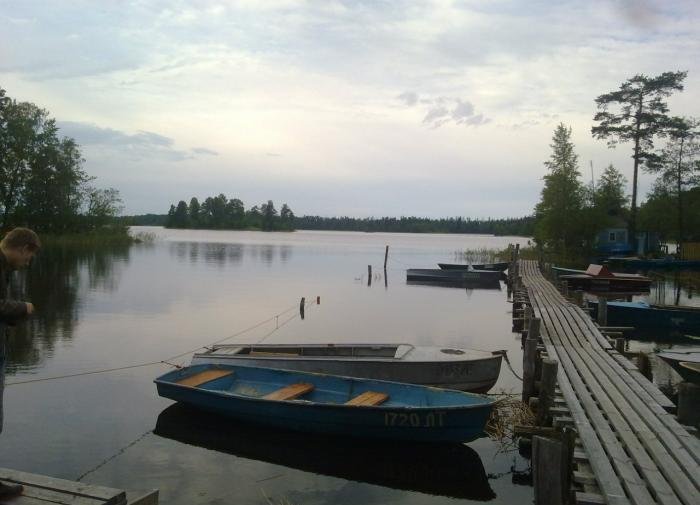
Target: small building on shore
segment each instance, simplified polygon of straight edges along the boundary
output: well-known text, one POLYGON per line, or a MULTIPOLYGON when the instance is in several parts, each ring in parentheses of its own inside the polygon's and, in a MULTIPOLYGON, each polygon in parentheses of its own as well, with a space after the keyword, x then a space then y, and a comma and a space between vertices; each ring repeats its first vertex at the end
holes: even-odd
POLYGON ((660 251, 659 233, 646 231, 637 231, 636 238, 634 246, 630 243, 628 226, 627 221, 623 218, 618 216, 613 218, 609 226, 599 232, 596 238, 596 251, 601 256, 629 256, 631 255, 642 256, 660 251))

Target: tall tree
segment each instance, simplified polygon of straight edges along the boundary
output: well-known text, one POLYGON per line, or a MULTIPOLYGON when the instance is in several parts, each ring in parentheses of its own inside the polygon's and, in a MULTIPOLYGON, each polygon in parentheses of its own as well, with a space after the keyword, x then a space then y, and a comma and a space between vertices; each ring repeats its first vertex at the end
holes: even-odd
POLYGON ((659 175, 660 184, 669 189, 675 198, 676 202, 679 254, 685 237, 684 228, 684 216, 683 195, 685 190, 700 184, 700 133, 698 129, 700 122, 694 118, 685 118, 675 117, 672 122, 672 126, 669 131, 669 140, 664 148, 660 151, 657 162, 647 163, 646 170, 659 175))
POLYGON ((609 216, 621 216, 627 204, 628 199, 625 193, 626 177, 611 164, 601 174, 593 193, 593 205, 602 215, 609 216))
POLYGON ((269 231, 275 229, 275 222, 277 214, 277 210, 275 209, 274 204, 272 200, 268 200, 268 202, 261 205, 262 221, 264 230, 269 231))
POLYGON ((567 256, 580 246, 585 236, 581 223, 581 219, 584 205, 584 188, 579 179, 578 160, 571 138, 571 128, 561 123, 555 129, 551 144, 552 152, 549 160, 544 163, 549 172, 544 177, 545 182, 541 195, 541 199, 535 209, 536 221, 536 230, 535 234, 538 241, 551 248, 556 252, 567 256))
POLYGON ((189 213, 189 217, 192 228, 199 228, 199 223, 201 211, 201 207, 197 198, 192 196, 188 209, 189 213))
POLYGON ((619 90, 598 96, 595 101, 599 110, 594 117, 594 121, 599 122, 591 130, 594 138, 607 139, 609 147, 613 147, 620 142, 633 142, 633 185, 629 237, 631 244, 636 243, 636 228, 638 173, 640 165, 655 158, 653 141, 656 137, 665 135, 671 123, 668 113, 668 106, 664 99, 674 92, 683 90, 683 81, 687 75, 686 71, 664 72, 654 78, 639 74, 622 83, 619 90), (612 106, 616 107, 615 111, 608 110, 612 106))

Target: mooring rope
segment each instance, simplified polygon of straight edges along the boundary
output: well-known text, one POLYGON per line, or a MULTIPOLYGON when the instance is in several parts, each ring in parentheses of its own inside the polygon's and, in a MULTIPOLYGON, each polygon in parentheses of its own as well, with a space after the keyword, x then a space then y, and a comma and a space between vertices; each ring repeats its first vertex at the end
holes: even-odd
MULTIPOLYGON (((277 322, 276 327, 266 334, 253 345, 260 343, 274 333, 297 317, 299 317, 299 312, 288 318, 280 324, 279 317, 289 313, 293 310, 298 309, 299 305, 295 304, 289 308, 275 315, 250 326, 224 338, 206 345, 201 346, 161 360, 157 360, 104 369, 73 373, 49 377, 25 380, 6 383, 5 386, 10 386, 63 379, 82 376, 100 374, 124 370, 164 364, 177 368, 181 366, 170 362, 200 350, 208 349, 212 346, 219 344, 240 336, 273 321, 277 322)), ((318 297, 309 302, 304 304, 304 306, 317 304, 318 297)))

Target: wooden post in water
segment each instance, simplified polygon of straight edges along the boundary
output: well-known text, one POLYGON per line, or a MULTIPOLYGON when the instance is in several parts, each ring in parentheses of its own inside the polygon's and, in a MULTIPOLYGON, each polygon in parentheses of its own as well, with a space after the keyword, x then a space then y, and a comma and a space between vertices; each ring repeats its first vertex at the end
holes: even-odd
POLYGON ((574 291, 574 300, 576 305, 580 307, 584 307, 584 297, 583 290, 579 289, 578 289, 574 291))
POLYGON ((530 397, 534 396, 535 386, 535 374, 537 350, 538 343, 536 339, 527 338, 524 343, 523 362, 523 381, 522 402, 528 404, 530 397))
POLYGON ((305 297, 302 297, 300 303, 299 310, 301 319, 303 320, 305 316, 305 297))
POLYGON ((651 362, 648 355, 643 352, 639 352, 637 356, 637 367, 644 377, 651 381, 653 377, 651 362))
POLYGON ((371 286, 372 278, 372 266, 370 265, 368 265, 368 286, 371 286))
POLYGON ((539 340, 540 336, 541 324, 541 320, 537 317, 533 317, 529 320, 528 331, 528 338, 533 338, 531 339, 539 340))
POLYGON ((615 338, 614 340, 615 344, 614 345, 617 352, 624 355, 625 350, 626 340, 625 338, 615 338))
POLYGON ((541 364, 542 368, 537 415, 537 425, 542 426, 548 426, 551 422, 549 414, 549 410, 552 406, 554 401, 555 386, 557 381, 558 363, 556 360, 548 359, 544 359, 541 364))
POLYGON ((677 410, 679 422, 685 425, 692 426, 700 426, 700 385, 687 382, 684 382, 679 385, 678 392, 678 406, 677 410))
POLYGON ((532 446, 532 456, 534 499, 535 505, 568 505, 573 503, 572 497, 571 486, 573 471, 573 453, 575 436, 572 430, 566 428, 559 439, 534 436, 532 446))
POLYGON ((598 297, 598 306, 597 321, 600 326, 607 326, 607 299, 603 297, 598 297))
POLYGON ((389 249, 389 245, 386 245, 385 252, 384 265, 383 267, 386 272, 388 256, 389 249))

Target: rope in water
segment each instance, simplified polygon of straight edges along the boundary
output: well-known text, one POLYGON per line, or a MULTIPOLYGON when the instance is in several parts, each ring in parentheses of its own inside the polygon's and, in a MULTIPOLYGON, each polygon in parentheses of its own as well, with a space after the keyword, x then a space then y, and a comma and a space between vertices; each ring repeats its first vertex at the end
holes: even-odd
MULTIPOLYGON (((297 317, 299 317, 299 313, 294 314, 279 324, 279 317, 287 314, 293 310, 298 309, 299 305, 295 305, 275 315, 250 326, 224 338, 206 345, 198 347, 164 359, 110 368, 75 373, 56 376, 18 381, 6 383, 5 386, 10 386, 63 379, 82 376, 100 374, 143 367, 158 365, 163 364, 178 368, 180 366, 170 362, 191 354, 199 350, 209 349, 213 346, 227 341, 240 336, 273 321, 277 323, 275 327, 256 342, 254 344, 259 344, 274 333, 297 317)), ((305 306, 317 304, 317 298, 312 301, 305 303, 305 306)))

